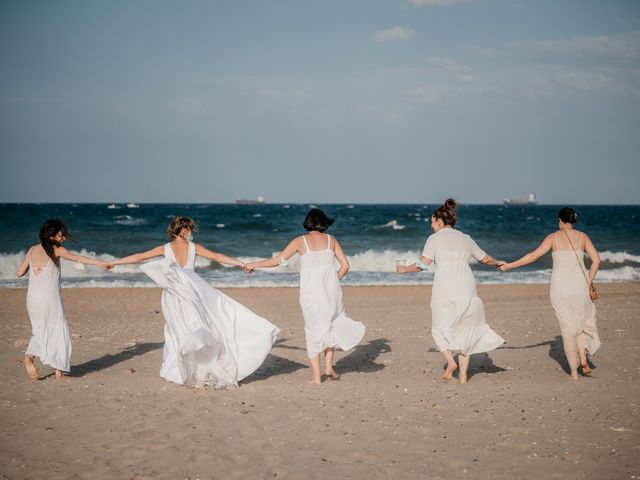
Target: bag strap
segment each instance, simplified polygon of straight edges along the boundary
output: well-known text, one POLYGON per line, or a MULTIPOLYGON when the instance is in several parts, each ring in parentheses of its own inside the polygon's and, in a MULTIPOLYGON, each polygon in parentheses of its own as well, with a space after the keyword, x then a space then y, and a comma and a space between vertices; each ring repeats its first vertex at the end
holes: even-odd
POLYGON ((576 251, 570 238, 566 230, 563 230, 571 246, 574 253, 580 269, 586 281, 589 288, 590 288, 591 284, 584 270, 583 269, 576 251))

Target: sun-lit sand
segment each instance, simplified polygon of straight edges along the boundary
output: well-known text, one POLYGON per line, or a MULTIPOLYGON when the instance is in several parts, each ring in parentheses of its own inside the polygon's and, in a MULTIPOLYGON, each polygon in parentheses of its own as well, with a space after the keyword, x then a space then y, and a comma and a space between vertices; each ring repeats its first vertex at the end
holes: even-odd
POLYGON ((0 289, 0 361, 0 478, 252 479, 257 478, 322 479, 418 478, 433 479, 640 479, 640 341, 640 284, 601 284, 597 317, 603 346, 593 361, 593 376, 572 382, 568 374, 556 321, 549 302, 547 285, 482 285, 479 289, 486 306, 488 324, 509 342, 495 352, 473 356, 468 385, 440 380, 445 364, 430 338, 429 287, 355 287, 343 289, 349 315, 369 327, 363 343, 353 351, 336 353, 339 381, 327 381, 318 387, 304 385, 310 376, 306 358, 302 318, 297 301, 297 288, 224 289, 230 295, 282 328, 282 335, 265 364, 238 389, 223 391, 195 390, 168 383, 157 376, 162 357, 163 327, 159 289, 63 289, 63 295, 73 339, 72 374, 57 382, 51 369, 36 362, 41 380, 31 381, 21 363, 30 333, 24 289, 0 289))

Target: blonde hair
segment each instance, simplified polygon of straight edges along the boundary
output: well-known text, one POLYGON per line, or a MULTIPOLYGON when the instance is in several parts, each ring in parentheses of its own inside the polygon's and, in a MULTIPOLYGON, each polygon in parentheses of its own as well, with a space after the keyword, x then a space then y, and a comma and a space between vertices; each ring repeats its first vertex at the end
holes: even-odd
POLYGON ((198 227, 195 221, 188 217, 180 216, 176 216, 171 222, 168 227, 167 230, 168 235, 173 239, 179 236, 181 231, 185 228, 189 229, 193 231, 197 231, 198 227))

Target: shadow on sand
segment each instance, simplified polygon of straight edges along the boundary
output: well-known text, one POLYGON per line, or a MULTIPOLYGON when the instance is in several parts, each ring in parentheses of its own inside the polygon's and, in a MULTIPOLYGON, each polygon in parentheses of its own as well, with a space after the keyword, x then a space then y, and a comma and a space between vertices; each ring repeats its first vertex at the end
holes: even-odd
POLYGON ((90 360, 84 363, 76 365, 71 367, 71 371, 68 376, 74 378, 81 377, 88 374, 109 368, 117 364, 135 357, 163 347, 164 342, 156 342, 152 343, 142 343, 129 347, 114 355, 108 354, 96 359, 90 360))
POLYGON ((350 353, 338 361, 335 365, 336 371, 340 374, 351 372, 363 372, 367 373, 379 371, 385 368, 385 365, 376 362, 377 356, 391 351, 388 340, 384 338, 370 340, 369 343, 364 345, 359 345, 350 353))

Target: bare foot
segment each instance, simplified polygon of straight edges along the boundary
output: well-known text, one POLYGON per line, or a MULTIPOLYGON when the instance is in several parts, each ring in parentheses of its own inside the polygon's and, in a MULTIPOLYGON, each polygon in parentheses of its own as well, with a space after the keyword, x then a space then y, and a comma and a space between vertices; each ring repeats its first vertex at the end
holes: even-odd
POLYGON ((320 385, 322 381, 313 379, 306 382, 304 382, 308 385, 320 385))
POLYGON ((577 371, 571 371, 571 378, 574 380, 579 380, 579 377, 577 371))
POLYGON ((37 380, 38 378, 38 373, 33 361, 32 357, 28 356, 24 356, 24 365, 28 376, 33 380, 37 380))
POLYGON ((339 380, 341 376, 341 375, 336 372, 332 369, 333 370, 327 371, 326 370, 325 375, 331 380, 339 380))
POLYGON ((460 373, 459 376, 459 383, 462 384, 467 384, 468 379, 466 374, 460 373))
POLYGON ((63 377, 63 373, 59 370, 56 369, 55 374, 56 381, 57 380, 61 380, 63 377))
POLYGON ((447 381, 452 379, 454 371, 458 368, 456 363, 452 363, 454 364, 448 364, 447 368, 442 377, 443 380, 447 380, 447 381))
POLYGON ((581 364, 582 371, 583 375, 588 376, 592 375, 591 374, 591 370, 587 362, 585 360, 585 362, 581 364))

